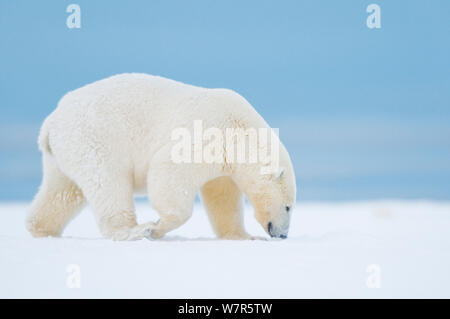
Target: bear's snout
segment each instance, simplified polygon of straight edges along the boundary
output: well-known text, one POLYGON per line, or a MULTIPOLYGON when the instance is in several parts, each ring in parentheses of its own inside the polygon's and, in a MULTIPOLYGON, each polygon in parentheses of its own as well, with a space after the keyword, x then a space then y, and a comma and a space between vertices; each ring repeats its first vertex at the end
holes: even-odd
POLYGON ((286 239, 287 237, 287 232, 285 233, 282 232, 275 227, 274 226, 272 222, 269 222, 267 226, 267 231, 269 235, 273 238, 277 238, 286 239))

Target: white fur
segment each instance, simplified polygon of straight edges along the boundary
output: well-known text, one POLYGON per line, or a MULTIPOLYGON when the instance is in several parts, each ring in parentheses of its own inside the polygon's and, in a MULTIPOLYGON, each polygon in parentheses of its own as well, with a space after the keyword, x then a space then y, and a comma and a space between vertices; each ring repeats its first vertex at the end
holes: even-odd
POLYGON ((236 239, 250 238, 242 226, 242 191, 254 206, 257 219, 266 230, 268 222, 272 222, 274 235, 287 234, 289 215, 285 210, 286 205, 292 205, 295 198, 295 177, 288 153, 280 142, 280 163, 284 171, 278 176, 260 175, 260 164, 236 164, 232 163, 216 164, 175 164, 170 157, 172 145, 171 133, 174 128, 185 127, 191 129, 195 120, 203 119, 204 127, 231 128, 270 128, 264 120, 244 98, 231 90, 200 88, 160 77, 143 74, 121 74, 92 83, 69 93, 62 98, 54 112, 44 121, 38 141, 43 155, 43 183, 33 202, 27 220, 27 227, 33 236, 59 236, 67 224, 83 206, 86 200, 92 207, 100 230, 105 237, 117 240, 130 240, 148 237, 158 238, 183 224, 191 216, 195 196, 200 191, 214 229, 219 237, 236 239), (137 225, 134 210, 134 193, 146 191, 153 206, 159 213, 161 219, 156 223, 137 225))

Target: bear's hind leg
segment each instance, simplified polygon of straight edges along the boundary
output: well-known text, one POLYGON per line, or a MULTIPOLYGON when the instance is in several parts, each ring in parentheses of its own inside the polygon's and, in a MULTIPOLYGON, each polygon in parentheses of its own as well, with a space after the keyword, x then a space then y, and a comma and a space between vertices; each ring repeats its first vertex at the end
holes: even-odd
POLYGON ((243 211, 242 196, 241 192, 231 178, 227 176, 222 176, 208 182, 201 188, 201 197, 206 209, 210 221, 217 236, 224 239, 249 239, 252 237, 244 230, 243 219, 243 211))
POLYGON ((63 230, 68 223, 81 209, 85 203, 85 199, 81 191, 74 182, 62 173, 52 155, 48 153, 43 153, 43 180, 40 188, 32 203, 26 219, 26 226, 30 233, 35 237, 60 236, 63 230))

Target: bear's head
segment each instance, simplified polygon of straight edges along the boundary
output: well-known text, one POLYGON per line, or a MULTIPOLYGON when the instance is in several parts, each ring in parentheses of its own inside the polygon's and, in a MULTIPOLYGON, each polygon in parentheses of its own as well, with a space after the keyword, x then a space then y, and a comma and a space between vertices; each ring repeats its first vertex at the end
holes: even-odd
POLYGON ((269 174, 259 175, 250 188, 252 190, 248 197, 254 208, 255 212, 255 216, 257 220, 268 234, 272 237, 279 238, 287 238, 291 215, 292 214, 296 198, 296 186, 295 175, 289 155, 281 143, 280 154, 280 162, 274 173, 269 174))
POLYGON ((292 167, 280 167, 276 173, 265 176, 265 184, 255 196, 253 200, 253 204, 255 209, 255 217, 268 234, 272 237, 279 238, 287 238, 291 216, 295 202, 295 195, 296 191, 295 178, 292 167))

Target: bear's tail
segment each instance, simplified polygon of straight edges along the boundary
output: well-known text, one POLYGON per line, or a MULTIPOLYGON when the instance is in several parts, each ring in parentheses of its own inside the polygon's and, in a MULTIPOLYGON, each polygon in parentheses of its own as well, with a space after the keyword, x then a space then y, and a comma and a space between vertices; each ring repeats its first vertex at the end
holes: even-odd
POLYGON ((38 139, 38 145, 41 152, 46 152, 50 154, 52 153, 51 150, 49 142, 49 133, 48 129, 49 123, 48 118, 47 118, 41 127, 38 139))

